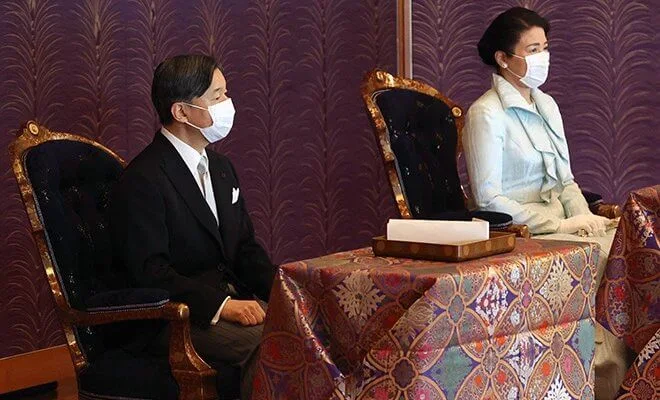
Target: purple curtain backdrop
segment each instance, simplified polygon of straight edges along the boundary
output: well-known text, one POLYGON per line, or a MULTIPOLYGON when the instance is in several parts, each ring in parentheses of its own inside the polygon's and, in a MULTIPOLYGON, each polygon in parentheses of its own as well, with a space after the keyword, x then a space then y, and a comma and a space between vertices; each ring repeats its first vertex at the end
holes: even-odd
POLYGON ((6 151, 22 123, 32 118, 52 129, 82 134, 105 144, 130 160, 151 141, 158 124, 151 105, 150 90, 153 68, 166 57, 187 52, 212 54, 220 61, 238 112, 231 136, 215 148, 231 157, 240 175, 243 190, 259 239, 277 263, 367 245, 371 237, 383 231, 385 221, 396 212, 371 127, 361 101, 359 86, 366 72, 377 66, 392 71, 396 64, 396 8, 387 0, 74 0, 5 0, 0 5, 0 59, 3 65, 0 119, 0 358, 64 342, 43 270, 30 233, 28 222, 6 151))
MULTIPOLYGON (((542 89, 553 96, 560 106, 570 150, 572 168, 577 181, 583 188, 603 195, 605 200, 622 204, 630 190, 659 183, 660 157, 658 150, 660 143, 659 103, 660 81, 660 0, 513 0, 483 1, 448 0, 413 0, 413 78, 429 83, 463 106, 465 110, 490 87, 492 69, 482 64, 477 52, 476 45, 487 26, 495 16, 511 7, 523 6, 536 11, 551 22, 550 36, 551 64, 549 81, 542 89)), ((463 167, 461 177, 467 187, 467 176, 463 167)))

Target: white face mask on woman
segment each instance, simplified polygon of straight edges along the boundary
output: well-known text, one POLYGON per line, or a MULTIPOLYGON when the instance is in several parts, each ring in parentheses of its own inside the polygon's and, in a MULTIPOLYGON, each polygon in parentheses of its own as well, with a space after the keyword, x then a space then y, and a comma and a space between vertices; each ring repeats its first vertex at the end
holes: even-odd
POLYGON ((200 130, 203 135, 210 143, 214 143, 228 136, 233 124, 235 114, 235 110, 231 98, 227 98, 227 99, 219 103, 213 105, 207 108, 188 103, 183 103, 192 107, 208 111, 212 120, 212 125, 208 127, 204 128, 199 127, 191 123, 186 121, 187 124, 200 130))
POLYGON ((523 57, 513 54, 512 56, 525 60, 527 68, 525 76, 520 76, 515 73, 505 64, 505 68, 514 75, 519 78, 521 82, 530 88, 537 88, 543 84, 544 84, 548 77, 550 60, 550 55, 548 51, 544 51, 523 57))

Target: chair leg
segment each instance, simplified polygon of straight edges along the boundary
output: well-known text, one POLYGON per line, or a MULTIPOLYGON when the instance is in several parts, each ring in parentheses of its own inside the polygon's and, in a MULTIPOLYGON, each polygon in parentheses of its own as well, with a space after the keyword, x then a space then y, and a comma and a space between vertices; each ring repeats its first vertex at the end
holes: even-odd
POLYGON ((179 386, 179 400, 214 400, 218 398, 217 394, 216 385, 215 371, 211 370, 199 372, 187 371, 178 371, 174 370, 172 372, 179 386))
POLYGON ((170 304, 169 307, 173 309, 177 318, 170 320, 170 340, 169 359, 172 373, 179 387, 179 400, 217 400, 216 377, 216 371, 209 366, 195 351, 190 335, 189 311, 187 306, 183 304, 170 304))

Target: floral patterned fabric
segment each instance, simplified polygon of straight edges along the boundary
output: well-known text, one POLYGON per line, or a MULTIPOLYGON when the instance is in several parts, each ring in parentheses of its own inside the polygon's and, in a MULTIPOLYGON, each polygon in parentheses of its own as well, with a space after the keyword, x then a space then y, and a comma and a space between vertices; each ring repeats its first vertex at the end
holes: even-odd
POLYGON ((628 371, 617 396, 617 400, 654 400, 660 398, 660 330, 658 330, 654 336, 641 351, 633 364, 628 371))
POLYGON ((632 192, 625 205, 614 240, 604 275, 597 294, 597 317, 599 322, 616 336, 623 339, 629 347, 639 354, 628 372, 622 385, 619 399, 654 399, 660 397, 660 286, 660 185, 651 187, 632 192))
POLYGON ((511 253, 460 263, 448 263, 375 257, 370 249, 362 249, 284 265, 276 278, 272 292, 258 362, 253 399, 524 399, 593 399, 595 276, 599 253, 595 244, 518 239, 515 250, 511 253))

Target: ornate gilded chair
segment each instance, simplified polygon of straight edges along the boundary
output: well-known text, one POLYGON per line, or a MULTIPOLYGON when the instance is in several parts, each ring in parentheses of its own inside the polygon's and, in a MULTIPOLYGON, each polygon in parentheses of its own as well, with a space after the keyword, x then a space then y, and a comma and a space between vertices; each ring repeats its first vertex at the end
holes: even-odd
POLYGON ((515 232, 518 236, 529 237, 527 226, 512 224, 511 216, 501 213, 473 211, 468 210, 468 199, 461 184, 458 172, 458 161, 461 155, 461 131, 464 123, 463 112, 459 106, 432 87, 416 81, 397 77, 383 71, 376 70, 369 73, 362 87, 362 96, 373 124, 392 190, 402 218, 468 220, 474 217, 490 221, 491 229, 515 232))
POLYGON ((65 133, 52 132, 30 120, 10 147, 14 171, 29 218, 33 234, 49 283, 77 375, 80 398, 105 399, 115 398, 164 399, 213 399, 217 397, 215 386, 215 372, 195 352, 190 337, 189 312, 187 305, 169 301, 168 292, 157 289, 122 289, 108 290, 107 278, 112 276, 112 255, 106 217, 108 194, 123 170, 124 161, 109 149, 86 138, 65 133), (164 324, 154 320, 168 321, 171 329, 169 360, 127 350, 125 346, 113 345, 117 336, 128 335, 127 324, 164 324))
MULTIPOLYGON (((375 70, 368 74, 362 86, 362 97, 374 127, 391 186, 402 218, 466 220, 475 217, 490 221, 491 229, 514 232, 521 237, 530 237, 528 226, 512 224, 510 215, 499 213, 472 211, 468 209, 469 199, 462 187, 458 172, 458 162, 462 153, 461 135, 464 122, 463 109, 431 86, 412 80, 393 76, 387 72, 375 70)), ((604 204, 601 197, 593 193, 583 192, 593 213, 613 218, 621 214, 620 208, 615 205, 604 204)))

